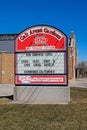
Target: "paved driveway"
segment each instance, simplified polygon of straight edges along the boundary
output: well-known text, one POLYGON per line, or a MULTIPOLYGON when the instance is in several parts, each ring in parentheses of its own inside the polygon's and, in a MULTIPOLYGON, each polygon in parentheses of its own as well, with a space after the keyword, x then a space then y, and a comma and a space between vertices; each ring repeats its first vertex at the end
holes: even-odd
POLYGON ((70 80, 69 82, 69 86, 72 87, 78 87, 83 88, 87 88, 87 78, 81 78, 74 80, 70 80))

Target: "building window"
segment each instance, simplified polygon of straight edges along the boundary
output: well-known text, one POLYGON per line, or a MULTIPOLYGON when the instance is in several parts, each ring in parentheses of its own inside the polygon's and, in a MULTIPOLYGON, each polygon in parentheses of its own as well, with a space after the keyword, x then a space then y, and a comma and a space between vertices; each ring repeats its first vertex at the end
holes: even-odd
POLYGON ((73 39, 69 38, 68 41, 68 47, 72 47, 73 43, 73 39))

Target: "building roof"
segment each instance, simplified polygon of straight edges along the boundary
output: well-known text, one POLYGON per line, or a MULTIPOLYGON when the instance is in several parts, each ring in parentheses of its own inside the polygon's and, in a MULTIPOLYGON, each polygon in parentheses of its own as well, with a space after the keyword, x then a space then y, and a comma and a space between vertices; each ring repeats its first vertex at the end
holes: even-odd
POLYGON ((7 40, 5 41, 10 40, 14 40, 15 38, 18 34, 0 34, 0 41, 4 41, 7 40))
POLYGON ((8 52, 13 53, 14 51, 14 40, 17 35, 18 34, 1 34, 0 37, 0 52, 8 52))
POLYGON ((79 70, 87 68, 87 66, 76 66, 75 69, 81 69, 79 70))

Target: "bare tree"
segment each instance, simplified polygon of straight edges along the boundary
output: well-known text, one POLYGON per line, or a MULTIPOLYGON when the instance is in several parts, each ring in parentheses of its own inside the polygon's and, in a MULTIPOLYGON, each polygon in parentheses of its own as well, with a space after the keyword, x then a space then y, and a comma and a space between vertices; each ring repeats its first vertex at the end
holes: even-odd
POLYGON ((86 67, 87 65, 87 61, 83 61, 79 62, 78 66, 86 67))
POLYGON ((80 62, 79 62, 78 66, 82 67, 82 69, 80 70, 80 74, 81 73, 83 77, 87 77, 87 61, 82 61, 80 62))

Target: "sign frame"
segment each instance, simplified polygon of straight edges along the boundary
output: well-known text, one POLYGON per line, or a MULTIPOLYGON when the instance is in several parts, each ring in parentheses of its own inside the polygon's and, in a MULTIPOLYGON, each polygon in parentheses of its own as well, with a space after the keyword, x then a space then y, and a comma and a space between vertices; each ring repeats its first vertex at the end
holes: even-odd
MULTIPOLYGON (((14 45, 15 51, 14 61, 15 71, 14 69, 15 75, 15 85, 18 86, 68 86, 68 39, 66 35, 67 34, 65 34, 60 30, 52 26, 48 25, 41 25, 43 24, 39 25, 31 26, 30 28, 26 29, 19 34, 15 39, 14 45), (51 53, 55 52, 58 53, 56 52, 61 52, 66 53, 66 57, 65 61, 66 63, 65 62, 66 66, 65 64, 66 68, 66 73, 62 74, 53 74, 53 75, 51 74, 17 74, 17 69, 16 71, 17 67, 17 63, 16 65, 17 58, 17 54, 24 53, 35 53, 35 52, 37 53, 42 52, 40 53, 45 52, 43 53, 50 52, 48 53, 53 52, 51 53), (47 27, 49 28, 47 29, 53 28, 51 29, 57 30, 54 32, 56 33, 56 31, 58 31, 62 35, 64 36, 64 40, 65 48, 59 49, 60 50, 56 49, 38 50, 39 51, 35 50, 18 50, 17 47, 18 38, 21 36, 23 36, 23 32, 24 33, 30 29, 40 27, 38 26, 44 27, 42 28, 47 27), (30 77, 28 76, 32 77, 36 76, 37 75, 37 77, 38 80, 35 84, 35 81, 33 80, 37 80, 35 78, 33 78, 35 79, 31 78, 31 83, 27 82, 29 83, 22 83, 24 82, 19 83, 17 80, 18 76, 22 77, 27 76, 25 77, 30 77), (54 76, 55 77, 59 77, 64 76, 64 83, 62 82, 63 83, 58 83, 58 78, 57 81, 53 83, 53 82, 48 83, 49 79, 51 82, 51 78, 49 78, 54 76), (38 78, 39 76, 43 76, 44 77, 41 81, 41 79, 38 79, 38 78), (49 77, 47 82, 44 81, 46 80, 45 77, 48 76, 49 77), (32 82, 33 81, 33 84, 32 82), (42 82, 43 81, 43 84, 42 82)), ((43 39, 39 39, 43 41, 43 40, 47 40, 45 39, 41 38, 43 39)), ((56 35, 57 35, 57 34, 54 34, 56 35)), ((38 40, 37 38, 36 40, 38 40)), ((26 41, 26 38, 25 39, 26 41)))

